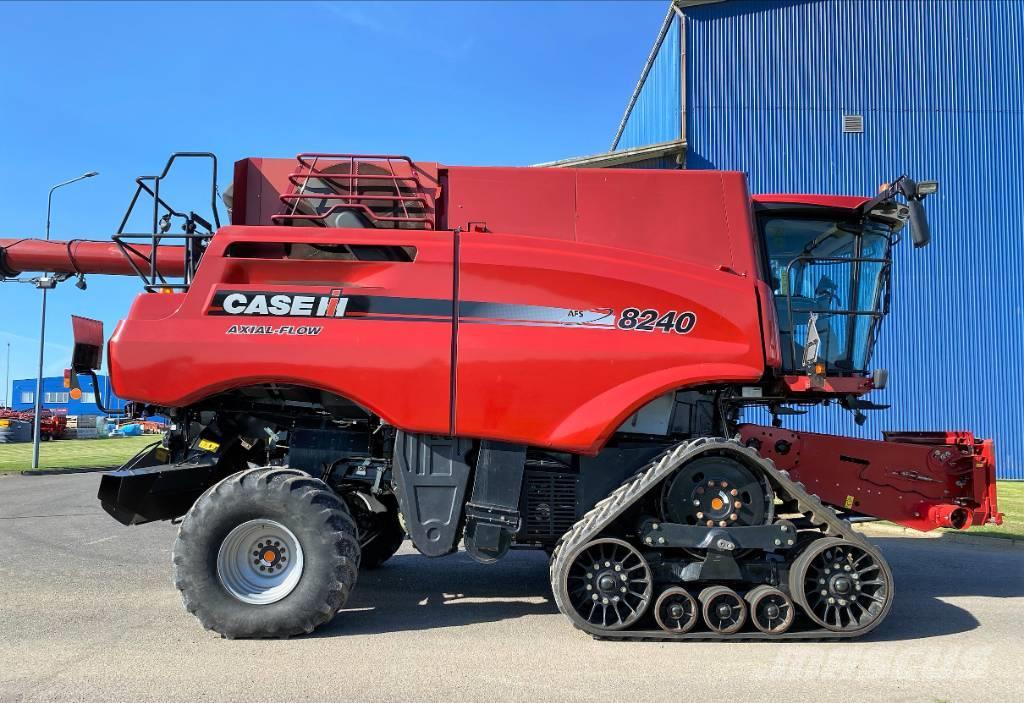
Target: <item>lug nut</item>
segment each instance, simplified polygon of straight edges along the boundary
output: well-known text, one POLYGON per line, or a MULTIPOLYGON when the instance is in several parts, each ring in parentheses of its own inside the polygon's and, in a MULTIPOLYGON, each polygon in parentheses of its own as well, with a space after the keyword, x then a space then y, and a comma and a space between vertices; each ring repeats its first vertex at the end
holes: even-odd
POLYGON ((697 512, 696 514, 696 518, 699 519, 703 519, 704 517, 704 513, 702 512, 697 512))
POLYGON ((602 604, 606 605, 609 604, 609 600, 607 597, 603 597, 605 598, 602 598, 602 604))
POLYGON ((721 520, 718 524, 722 527, 726 527, 727 526, 727 522, 725 520, 721 520))
POLYGON ((651 528, 653 530, 658 530, 659 528, 659 524, 657 523, 652 523, 651 528))
POLYGON ((586 584, 586 590, 591 591, 589 590, 593 590, 593 588, 592 584, 588 584, 590 583, 586 584))
POLYGON ((597 601, 599 598, 597 594, 593 594, 592 596, 592 600, 597 601))
POLYGON ((616 572, 617 571, 618 572, 622 570, 622 568, 621 564, 616 564, 614 568, 616 572))
POLYGON ((734 507, 737 508, 737 509, 742 507, 742 502, 738 500, 736 501, 734 501, 734 507))
POLYGON ((776 546, 780 546, 781 545, 781 541, 780 539, 776 539, 775 538, 774 543, 776 546))
POLYGON ((627 592, 627 588, 625 587, 621 587, 620 590, 622 593, 626 593, 627 592))
POLYGON ((665 544, 666 541, 664 537, 659 537, 658 539, 658 543, 661 544, 665 544))
POLYGON ((707 527, 713 527, 714 525, 714 521, 712 520, 708 520, 706 524, 707 527))
POLYGON ((730 520, 735 521, 738 519, 738 515, 736 513, 732 513, 729 518, 730 520))
POLYGON ((626 575, 627 574, 621 574, 620 577, 621 580, 625 582, 626 580, 627 582, 628 578, 626 575))
POLYGON ((648 536, 644 540, 646 544, 651 544, 654 542, 653 541, 652 537, 648 536))
POLYGON ((734 497, 738 495, 738 490, 734 488, 729 491, 730 495, 734 496, 734 497))

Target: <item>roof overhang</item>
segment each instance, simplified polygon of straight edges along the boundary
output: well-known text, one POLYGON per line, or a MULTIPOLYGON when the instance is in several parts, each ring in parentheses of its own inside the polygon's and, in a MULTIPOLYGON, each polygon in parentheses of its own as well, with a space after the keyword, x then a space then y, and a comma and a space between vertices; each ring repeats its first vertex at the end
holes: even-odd
POLYGON ((539 167, 605 168, 616 166, 625 166, 645 160, 667 156, 684 154, 686 149, 685 140, 675 140, 657 144, 622 150, 611 151, 593 155, 569 158, 550 162, 534 164, 539 167))

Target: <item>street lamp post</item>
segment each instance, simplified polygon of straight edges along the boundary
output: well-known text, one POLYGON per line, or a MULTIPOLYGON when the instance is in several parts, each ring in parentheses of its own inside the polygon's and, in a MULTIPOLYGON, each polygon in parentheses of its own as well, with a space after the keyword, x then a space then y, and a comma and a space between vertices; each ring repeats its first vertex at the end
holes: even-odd
POLYGON ((7 342, 6 347, 6 361, 4 387, 4 399, 5 397, 4 407, 10 407, 11 394, 10 389, 10 342, 7 342))
MULTIPOLYGON (((34 401, 34 421, 32 469, 38 469, 41 433, 42 385, 43 375, 47 290, 56 286, 57 280, 53 277, 48 277, 44 275, 37 280, 36 285, 42 292, 39 347, 36 390, 34 401)), ((53 193, 57 189, 88 178, 98 175, 96 171, 91 171, 74 178, 57 184, 49 189, 45 233, 45 239, 49 242, 53 193)))

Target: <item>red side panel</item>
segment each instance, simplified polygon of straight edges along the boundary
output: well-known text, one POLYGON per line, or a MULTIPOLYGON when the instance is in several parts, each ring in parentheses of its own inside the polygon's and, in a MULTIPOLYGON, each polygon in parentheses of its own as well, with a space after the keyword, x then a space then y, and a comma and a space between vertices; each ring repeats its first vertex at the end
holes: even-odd
POLYGON ((743 173, 714 171, 664 171, 640 169, 537 169, 474 167, 447 167, 448 228, 474 229, 474 225, 486 224, 486 231, 533 236, 622 248, 622 258, 656 256, 713 267, 725 267, 742 274, 756 276, 749 194, 743 173))
MULTIPOLYGON (((751 382, 760 379, 764 369, 757 305, 751 278, 663 257, 635 255, 620 249, 546 239, 471 232, 461 236, 459 293, 461 316, 458 331, 458 362, 456 384, 456 434, 518 441, 580 452, 595 452, 621 423, 640 406, 670 389, 716 382, 751 382), (692 313, 695 324, 683 333, 651 322, 649 332, 628 311, 651 311, 656 321, 692 313), (490 307, 474 305, 482 300, 494 304, 490 307)), ((676 247, 686 251, 689 243, 679 240, 676 247)))
POLYGON ((453 272, 453 238, 450 232, 353 230, 289 227, 225 227, 218 232, 203 260, 187 295, 140 295, 129 317, 120 323, 110 342, 110 371, 115 390, 123 398, 174 407, 185 406, 218 391, 259 383, 292 383, 323 389, 357 402, 394 425, 416 431, 446 433, 450 430, 451 309, 453 272), (225 249, 233 242, 312 242, 407 246, 417 249, 414 262, 288 259, 224 257, 225 249), (344 317, 277 317, 265 314, 226 314, 221 299, 229 291, 251 300, 256 296, 329 296, 336 290, 350 302, 344 317), (177 301, 180 305, 171 311, 168 301, 177 301), (370 297, 381 302, 367 307, 370 297))

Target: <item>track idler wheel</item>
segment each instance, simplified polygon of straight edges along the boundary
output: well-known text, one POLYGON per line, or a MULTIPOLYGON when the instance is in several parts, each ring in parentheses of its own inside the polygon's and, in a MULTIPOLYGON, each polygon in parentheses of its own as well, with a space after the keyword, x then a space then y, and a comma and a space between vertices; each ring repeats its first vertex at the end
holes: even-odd
POLYGON ((712 631, 721 634, 732 634, 738 632, 746 622, 747 616, 747 607, 745 601, 733 590, 724 586, 713 586, 704 589, 700 594, 699 599, 702 605, 702 613, 706 624, 712 631))
POLYGON ((744 596, 749 606, 750 619, 756 628, 763 633, 774 635, 786 632, 794 621, 796 610, 791 598, 779 589, 766 585, 761 585, 751 590, 744 596))
POLYGON ((562 610, 576 625, 590 629, 621 630, 635 624, 643 615, 651 603, 653 591, 653 578, 647 562, 641 554, 624 540, 604 538, 588 542, 573 556, 562 586, 562 596, 567 598, 570 608, 562 610))
POLYGON ((659 597, 655 605, 655 619, 657 623, 664 631, 675 634, 681 634, 689 632, 697 624, 700 613, 696 600, 684 589, 680 587, 671 587, 664 591, 659 597))
POLYGON ((834 538, 823 538, 811 543, 795 561, 790 571, 790 591, 797 602, 816 624, 836 632, 866 632, 881 622, 891 607, 894 589, 891 571, 880 552, 870 545, 834 538))

